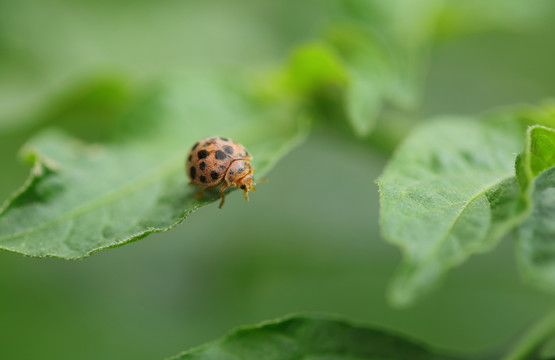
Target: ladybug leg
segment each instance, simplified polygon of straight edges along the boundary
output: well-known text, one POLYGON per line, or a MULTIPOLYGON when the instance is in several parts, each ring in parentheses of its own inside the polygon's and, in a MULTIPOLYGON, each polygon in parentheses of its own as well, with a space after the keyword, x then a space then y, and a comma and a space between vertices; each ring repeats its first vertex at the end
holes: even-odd
POLYGON ((219 193, 221 197, 221 201, 219 207, 220 209, 223 205, 225 200, 225 196, 224 191, 227 187, 228 186, 227 182, 224 181, 221 188, 220 189, 219 193))

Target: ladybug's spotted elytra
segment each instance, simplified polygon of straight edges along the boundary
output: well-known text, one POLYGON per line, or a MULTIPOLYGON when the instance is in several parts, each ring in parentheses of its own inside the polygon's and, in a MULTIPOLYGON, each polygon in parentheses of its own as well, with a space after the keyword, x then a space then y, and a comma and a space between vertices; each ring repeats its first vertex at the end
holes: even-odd
POLYGON ((244 196, 245 200, 249 201, 248 191, 256 191, 254 187, 255 183, 253 178, 254 170, 251 164, 252 157, 244 146, 224 137, 209 137, 201 140, 193 145, 186 159, 186 172, 190 180, 190 184, 196 185, 204 189, 195 197, 202 197, 205 191, 214 188, 222 183, 219 193, 221 197, 221 201, 219 207, 221 208, 225 200, 224 190, 229 186, 234 187, 236 186, 244 190, 244 196))

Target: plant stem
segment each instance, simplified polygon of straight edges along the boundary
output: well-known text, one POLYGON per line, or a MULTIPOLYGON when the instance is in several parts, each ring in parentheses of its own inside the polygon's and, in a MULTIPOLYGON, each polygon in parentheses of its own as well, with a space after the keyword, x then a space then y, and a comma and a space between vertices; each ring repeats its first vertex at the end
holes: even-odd
POLYGON ((522 337, 502 360, 523 360, 525 359, 554 333, 555 333, 555 309, 553 309, 544 317, 535 323, 527 333, 522 337))

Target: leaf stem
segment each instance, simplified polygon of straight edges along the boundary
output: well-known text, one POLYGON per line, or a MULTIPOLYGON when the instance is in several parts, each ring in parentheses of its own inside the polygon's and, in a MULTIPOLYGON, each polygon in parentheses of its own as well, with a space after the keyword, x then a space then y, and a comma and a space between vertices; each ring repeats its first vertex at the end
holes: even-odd
POLYGON ((522 337, 502 360, 524 360, 536 349, 544 342, 546 341, 549 336, 555 334, 555 307, 544 317, 535 323, 527 333, 522 337))

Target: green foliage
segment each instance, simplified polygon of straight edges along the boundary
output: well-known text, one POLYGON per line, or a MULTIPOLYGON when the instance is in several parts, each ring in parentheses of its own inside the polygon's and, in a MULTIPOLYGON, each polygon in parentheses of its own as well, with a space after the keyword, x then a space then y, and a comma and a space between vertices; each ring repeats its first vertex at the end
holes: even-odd
POLYGON ((424 69, 424 60, 432 40, 435 25, 444 5, 445 0, 431 0, 421 1, 418 7, 409 13, 405 10, 412 5, 403 0, 386 2, 352 0, 338 2, 344 10, 344 19, 327 27, 317 43, 300 47, 294 52, 289 65, 282 76, 284 84, 294 93, 303 95, 304 99, 317 103, 321 109, 318 117, 346 120, 358 137, 367 137, 374 129, 380 119, 386 121, 383 116, 384 110, 390 107, 409 113, 413 112, 419 105, 424 69), (339 107, 330 114, 330 107, 339 107))
POLYGON ((244 144, 255 156, 254 165, 260 174, 265 174, 276 160, 302 137, 305 129, 294 108, 276 107, 266 104, 262 107, 248 92, 237 87, 232 82, 198 77, 162 85, 141 100, 118 125, 119 130, 110 142, 102 143, 85 143, 56 131, 44 131, 28 142, 23 151, 23 157, 34 166, 28 182, 0 209, 0 247, 31 256, 52 256, 66 258, 80 258, 100 249, 117 246, 143 237, 150 233, 167 230, 182 222, 191 212, 217 199, 218 195, 214 192, 200 200, 192 197, 198 190, 188 185, 183 166, 185 156, 192 145, 200 138, 213 135, 229 136, 244 144))
POLYGON ((521 226, 519 230, 519 238, 517 246, 519 262, 523 271, 527 279, 533 283, 549 291, 553 291, 555 283, 555 246, 552 240, 555 234, 555 228, 553 220, 555 215, 554 203, 555 175, 555 169, 551 168, 540 175, 536 181, 532 201, 534 205, 533 211, 529 217, 521 226))
POLYGON ((324 44, 310 44, 298 49, 292 56, 281 81, 283 82, 283 86, 293 93, 300 97, 309 97, 328 87, 335 87, 342 88, 346 86, 348 75, 344 67, 332 49, 324 44))
POLYGON ((392 286, 391 297, 394 303, 401 306, 409 304, 432 288, 449 269, 460 264, 472 254, 491 249, 498 240, 528 215, 530 204, 529 186, 541 172, 555 164, 552 152, 555 131, 542 126, 531 126, 525 134, 523 127, 531 123, 549 123, 553 120, 546 113, 518 110, 492 115, 478 121, 471 119, 446 119, 434 122, 419 129, 398 150, 378 182, 380 189, 382 230, 386 238, 403 249, 405 260, 392 286), (515 157, 525 147, 524 152, 517 158, 515 175, 515 157))
MULTIPOLYGON (((434 113, 434 106, 422 104, 429 52, 435 40, 439 52, 459 41, 474 43, 474 50, 453 52, 458 62, 448 63, 440 86, 426 84, 440 95, 430 101, 452 111, 448 97, 466 112, 485 90, 485 107, 508 101, 497 93, 536 98, 537 82, 552 90, 549 68, 537 67, 537 80, 525 72, 536 67, 529 59, 543 59, 549 66, 553 7, 549 0, 533 0, 533 7, 518 0, 422 0, 417 3, 407 0, 317 0, 272 2, 241 1, 189 2, 58 1, 47 6, 35 0, 0 2, 0 159, 11 157, 16 143, 29 138, 20 154, 32 168, 30 178, 0 208, 0 248, 35 257, 81 258, 101 249, 115 247, 176 226, 197 209, 218 199, 216 190, 197 200, 184 174, 183 160, 191 145, 202 136, 224 135, 243 143, 253 155, 257 176, 262 176, 307 135, 308 120, 347 130, 362 139, 355 151, 362 154, 370 147, 392 150, 423 114, 434 113), (485 44, 468 39, 503 30, 516 37, 535 27, 545 36, 541 56, 508 46, 509 54, 478 71, 461 71, 458 65, 487 60, 487 47, 498 51, 497 33, 485 44), (458 89, 457 76, 473 79, 472 94, 450 96, 447 89, 458 89), (235 77, 204 76, 225 69, 234 71, 235 77), (513 61, 523 81, 511 81, 513 61), (271 78, 264 69, 277 69, 271 78)), ((551 292, 555 284, 554 208, 555 196, 555 112, 548 106, 541 109, 520 109, 477 117, 445 117, 419 127, 398 149, 378 182, 381 196, 381 225, 384 238, 401 248, 405 257, 391 288, 390 296, 395 305, 407 306, 431 290, 451 270, 475 254, 492 249, 504 235, 517 228, 517 257, 525 279, 551 292)), ((283 358, 346 359, 447 358, 404 338, 326 318, 294 317, 236 331, 220 341, 175 358, 283 358)), ((311 166, 318 154, 285 177, 294 178, 286 205, 265 208, 283 230, 271 235, 260 214, 229 219, 242 239, 249 229, 258 237, 304 243, 335 225, 333 211, 342 210, 337 222, 360 215, 361 226, 347 229, 336 226, 341 239, 359 236, 379 237, 368 229, 369 207, 355 213, 345 194, 363 197, 371 190, 352 186, 361 169, 381 167, 349 154, 336 158, 328 155, 325 171, 314 173, 311 166), (324 177, 334 185, 321 187, 309 202, 303 193, 320 185, 324 177), (313 204, 324 197, 334 205, 315 210, 313 204), (302 233, 295 222, 309 225, 302 233)), ((553 315, 527 334, 508 355, 508 359, 549 358, 555 321, 553 315)), ((260 269, 241 264, 237 272, 249 272, 230 286, 235 293, 248 288, 260 269)), ((224 298, 211 293, 207 281, 191 292, 207 293, 200 300, 224 298)), ((0 182, 11 185, 13 164, 6 162, 0 182)), ((240 249, 234 255, 240 254, 260 267, 265 261, 240 249)), ((343 271, 326 267, 330 278, 343 271)), ((241 248, 236 234, 229 248, 241 248)), ((193 239, 207 230, 180 236, 193 239)), ((337 298, 350 298, 339 288, 337 298)), ((380 274, 390 274, 383 263, 380 274)), ((270 289, 262 294, 275 297, 270 289)))
POLYGON ((339 53, 346 69, 349 84, 345 94, 345 109, 347 118, 357 134, 361 136, 366 136, 372 131, 386 101, 389 89, 394 80, 395 73, 391 67, 392 57, 383 44, 372 34, 363 30, 352 27, 335 27, 327 36, 328 40, 339 53))
MULTIPOLYGON (((222 133, 245 144, 255 156, 255 166, 260 174, 264 174, 279 157, 296 142, 305 127, 301 112, 309 112, 303 106, 312 103, 335 102, 359 135, 367 135, 373 128, 385 101, 403 104, 407 86, 398 86, 400 79, 407 74, 401 63, 391 66, 399 57, 420 52, 419 48, 396 38, 398 29, 387 26, 375 29, 348 22, 330 28, 322 43, 301 47, 277 79, 263 78, 261 87, 250 87, 245 75, 232 80, 183 79, 178 77, 137 101, 135 106, 129 105, 138 96, 126 82, 107 77, 87 83, 77 88, 33 122, 42 126, 55 123, 94 143, 80 143, 61 133, 49 131, 37 135, 27 143, 22 155, 33 165, 32 174, 26 184, 4 204, 0 211, 0 247, 27 255, 78 258, 100 249, 121 245, 152 233, 167 230, 184 220, 191 212, 215 199, 215 194, 201 200, 194 199, 192 187, 186 186, 181 161, 188 147, 201 137, 222 133), (391 50, 379 36, 384 36, 396 44, 391 50)), ((439 1, 430 1, 415 20, 404 24, 413 31, 425 26, 420 21, 434 13, 439 1)), ((361 21, 377 9, 383 16, 395 18, 403 12, 396 5, 367 9, 357 14, 361 21)), ((426 42, 425 32, 416 31, 415 43, 422 44, 426 42)), ((326 111, 311 113, 316 117, 326 111)))
POLYGON ((348 122, 356 135, 364 138, 373 131, 387 101, 396 99, 395 86, 399 74, 393 66, 395 56, 376 36, 362 28, 351 26, 338 26, 329 30, 322 42, 302 46, 293 53, 288 65, 278 79, 284 91, 289 92, 305 102, 316 107, 317 118, 332 118, 337 117, 348 122), (337 106, 331 117, 326 109, 337 106))
POLYGON ((376 330, 354 326, 340 320, 318 317, 296 316, 264 323, 259 326, 240 328, 218 341, 184 353, 172 358, 173 360, 184 359, 206 360, 210 359, 229 360, 237 359, 290 360, 303 358, 318 359, 322 360, 327 359, 345 360, 356 359, 376 360, 383 359, 424 359, 429 360, 438 359, 455 359, 451 356, 434 354, 421 345, 399 336, 376 330))

